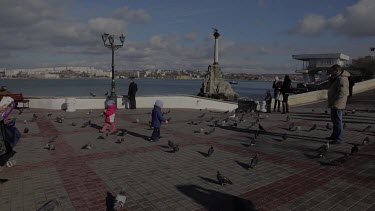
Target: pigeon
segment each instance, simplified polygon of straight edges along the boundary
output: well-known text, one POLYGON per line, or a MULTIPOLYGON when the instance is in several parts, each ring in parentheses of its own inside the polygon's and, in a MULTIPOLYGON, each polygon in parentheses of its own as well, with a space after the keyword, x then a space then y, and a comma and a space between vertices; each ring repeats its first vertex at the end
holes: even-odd
POLYGON ((371 130, 371 126, 369 125, 364 129, 363 128, 362 132, 367 132, 371 130))
POLYGON ((258 126, 258 127, 260 131, 262 131, 266 132, 266 131, 260 123, 258 126))
POLYGON ((288 129, 291 130, 296 126, 294 125, 296 124, 292 123, 290 124, 288 129))
POLYGON ((170 108, 167 112, 163 112, 162 114, 163 116, 170 113, 171 112, 170 108))
POLYGON ((22 121, 25 123, 23 124, 27 124, 27 120, 22 121))
POLYGON ((209 135, 215 132, 215 128, 213 128, 209 131, 205 132, 206 135, 209 135))
POLYGON ((61 123, 63 123, 63 118, 59 117, 56 117, 56 122, 61 123))
POLYGON ((140 121, 137 117, 133 123, 139 123, 140 121))
POLYGON ((252 138, 250 141, 250 146, 255 146, 256 145, 256 141, 255 138, 252 138))
POLYGON ((198 116, 198 118, 203 118, 205 115, 205 113, 201 114, 203 115, 198 116))
POLYGON ((325 110, 325 114, 328 114, 328 110, 325 110))
POLYGON ((229 113, 229 110, 228 110, 223 113, 225 114, 229 113))
POLYGON ((178 145, 174 145, 173 147, 173 151, 171 152, 175 153, 179 151, 179 146, 178 145))
POLYGON ((106 90, 105 96, 108 96, 109 92, 107 91, 106 90))
POLYGON ((50 139, 48 143, 52 143, 56 141, 58 138, 57 134, 56 136, 54 136, 51 140, 50 139))
POLYGON ((102 135, 100 135, 100 137, 99 135, 97 139, 102 139, 102 140, 106 138, 102 135))
POLYGON ((312 113, 313 112, 316 110, 312 109, 312 113))
POLYGON ((317 124, 315 124, 312 126, 313 127, 308 130, 308 131, 312 131, 316 129, 317 128, 317 124))
POLYGON ((224 120, 223 119, 221 126, 225 127, 224 126, 226 125, 226 121, 224 120))
POLYGON ((219 171, 217 171, 217 179, 220 185, 222 185, 222 186, 226 184, 233 184, 232 181, 231 181, 226 177, 222 175, 221 175, 219 171))
POLYGON ((248 127, 251 128, 253 127, 258 123, 255 122, 251 123, 252 124, 248 127))
POLYGON ((46 115, 50 117, 51 115, 52 117, 52 113, 50 113, 46 115))
POLYGON ((23 109, 19 109, 19 111, 18 115, 21 115, 23 113, 23 109))
POLYGON ((168 144, 169 148, 173 148, 175 146, 174 142, 173 142, 169 140, 168 139, 168 144))
POLYGON ((90 92, 90 94, 93 98, 94 97, 97 95, 94 93, 90 92))
POLYGON ((236 123, 237 122, 233 123, 232 127, 237 127, 239 125, 236 123))
POLYGON ((284 140, 287 140, 287 134, 285 132, 282 136, 283 141, 284 140))
POLYGON ((85 128, 90 125, 91 125, 91 120, 88 121, 84 123, 83 124, 81 128, 85 128))
POLYGON ((206 122, 210 122, 214 120, 214 117, 209 118, 211 119, 206 120, 206 122))
POLYGON ((256 139, 259 135, 259 131, 258 130, 254 132, 254 139, 256 139))
POLYGON ((39 207, 38 211, 51 211, 60 210, 61 206, 61 204, 58 200, 54 199, 52 200, 51 200, 44 205, 40 208, 39 207))
POLYGON ((232 119, 236 118, 236 114, 234 112, 234 114, 228 117, 228 118, 232 118, 232 119))
POLYGON ((122 139, 119 139, 115 142, 120 144, 123 143, 125 141, 124 138, 120 138, 122 139))
POLYGON ((261 121, 260 120, 258 117, 255 121, 255 124, 257 124, 261 121))
POLYGON ((341 165, 346 163, 346 162, 350 160, 349 154, 345 154, 345 155, 338 158, 331 162, 333 164, 341 164, 341 165))
POLYGON ((126 131, 122 130, 120 134, 118 135, 123 137, 126 136, 128 133, 128 131, 124 130, 126 131))
POLYGON ((351 113, 354 114, 356 113, 356 110, 352 110, 351 113))
POLYGON ((252 159, 250 163, 249 168, 255 168, 255 167, 258 163, 258 154, 256 154, 252 159))
POLYGON ((213 154, 214 150, 215 149, 211 146, 208 151, 207 156, 209 157, 213 154))
POLYGON ((369 139, 368 135, 362 142, 362 145, 366 145, 369 144, 370 139, 369 139))
POLYGON ((327 152, 329 148, 329 142, 327 142, 327 143, 318 148, 318 155, 317 157, 319 158, 325 156, 325 155, 327 152))
POLYGON ((122 208, 122 206, 123 208, 126 200, 125 191, 123 190, 121 190, 116 196, 114 200, 113 210, 118 210, 122 208))
POLYGON ((326 129, 328 130, 332 130, 332 128, 330 124, 328 122, 326 125, 326 129))
POLYGON ((75 126, 78 125, 74 122, 73 121, 71 125, 73 126, 75 126))
POLYGON ((286 118, 286 121, 289 122, 290 121, 290 117, 289 114, 286 118))
POLYGON ((24 130, 24 133, 28 133, 29 131, 28 127, 27 129, 26 127, 24 130))
POLYGON ((354 155, 358 153, 359 152, 359 148, 358 145, 355 144, 351 149, 351 151, 350 155, 354 155))
POLYGON ((55 150, 55 146, 52 144, 46 144, 45 149, 51 150, 55 150))
POLYGON ((170 117, 165 120, 169 122, 170 122, 172 118, 173 117, 170 117))
POLYGON ((38 117, 34 112, 31 122, 35 122, 37 119, 38 117))
POLYGON ((90 115, 93 111, 91 109, 90 111, 85 114, 90 115))
POLYGON ((91 143, 87 143, 89 144, 85 144, 84 147, 83 145, 81 149, 91 149, 92 148, 92 144, 91 143))

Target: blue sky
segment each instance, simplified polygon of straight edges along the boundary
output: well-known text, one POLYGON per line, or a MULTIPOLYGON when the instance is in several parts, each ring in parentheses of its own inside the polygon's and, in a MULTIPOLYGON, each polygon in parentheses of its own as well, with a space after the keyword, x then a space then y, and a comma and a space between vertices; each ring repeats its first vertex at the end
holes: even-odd
POLYGON ((353 58, 370 54, 369 47, 375 45, 375 18, 372 14, 375 9, 375 0, 329 0, 325 1, 307 0, 303 1, 289 0, 215 1, 211 0, 199 1, 157 0, 151 1, 131 0, 127 1, 111 0, 104 1, 92 0, 77 1, 73 0, 64 1, 24 0, 17 1, 3 0, 0 4, 1 8, 6 8, 0 15, 0 68, 20 68, 54 66, 92 66, 106 69, 110 69, 110 51, 104 48, 100 37, 103 32, 119 35, 123 32, 127 36, 124 47, 116 52, 116 69, 121 70, 152 69, 197 69, 204 70, 213 61, 213 46, 212 27, 218 28, 220 33, 220 61, 223 71, 232 72, 266 73, 281 72, 292 72, 300 66, 299 62, 292 60, 291 55, 301 53, 328 53, 343 52, 353 58), (13 39, 8 39, 11 33, 13 39))

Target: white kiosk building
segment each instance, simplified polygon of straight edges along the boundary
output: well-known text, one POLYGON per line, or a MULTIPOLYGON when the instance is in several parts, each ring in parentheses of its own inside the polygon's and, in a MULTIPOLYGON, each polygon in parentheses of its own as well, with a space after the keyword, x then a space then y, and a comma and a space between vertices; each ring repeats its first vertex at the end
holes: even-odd
POLYGON ((292 55, 292 58, 298 60, 303 61, 302 67, 303 68, 295 71, 297 73, 302 73, 304 78, 304 82, 307 84, 313 84, 320 81, 325 81, 330 74, 330 67, 337 64, 343 67, 348 66, 349 56, 341 53, 330 53, 328 54, 308 54, 292 55))

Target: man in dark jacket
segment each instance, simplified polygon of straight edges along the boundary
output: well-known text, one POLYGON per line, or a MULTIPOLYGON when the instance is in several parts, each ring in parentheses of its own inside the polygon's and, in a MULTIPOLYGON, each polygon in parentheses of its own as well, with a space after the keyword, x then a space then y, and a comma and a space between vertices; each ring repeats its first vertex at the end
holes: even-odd
POLYGON ((130 103, 130 109, 136 109, 136 103, 135 96, 138 89, 137 90, 137 85, 134 81, 134 78, 130 78, 129 83, 128 96, 130 103))

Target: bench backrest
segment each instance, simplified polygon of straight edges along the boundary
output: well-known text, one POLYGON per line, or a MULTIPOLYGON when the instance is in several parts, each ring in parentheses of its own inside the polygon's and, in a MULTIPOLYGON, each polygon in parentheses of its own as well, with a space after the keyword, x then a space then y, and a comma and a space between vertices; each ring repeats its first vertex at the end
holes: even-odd
POLYGON ((24 98, 22 94, 22 93, 18 94, 0 94, 0 101, 3 97, 8 96, 14 99, 14 101, 20 101, 24 100, 24 98))

